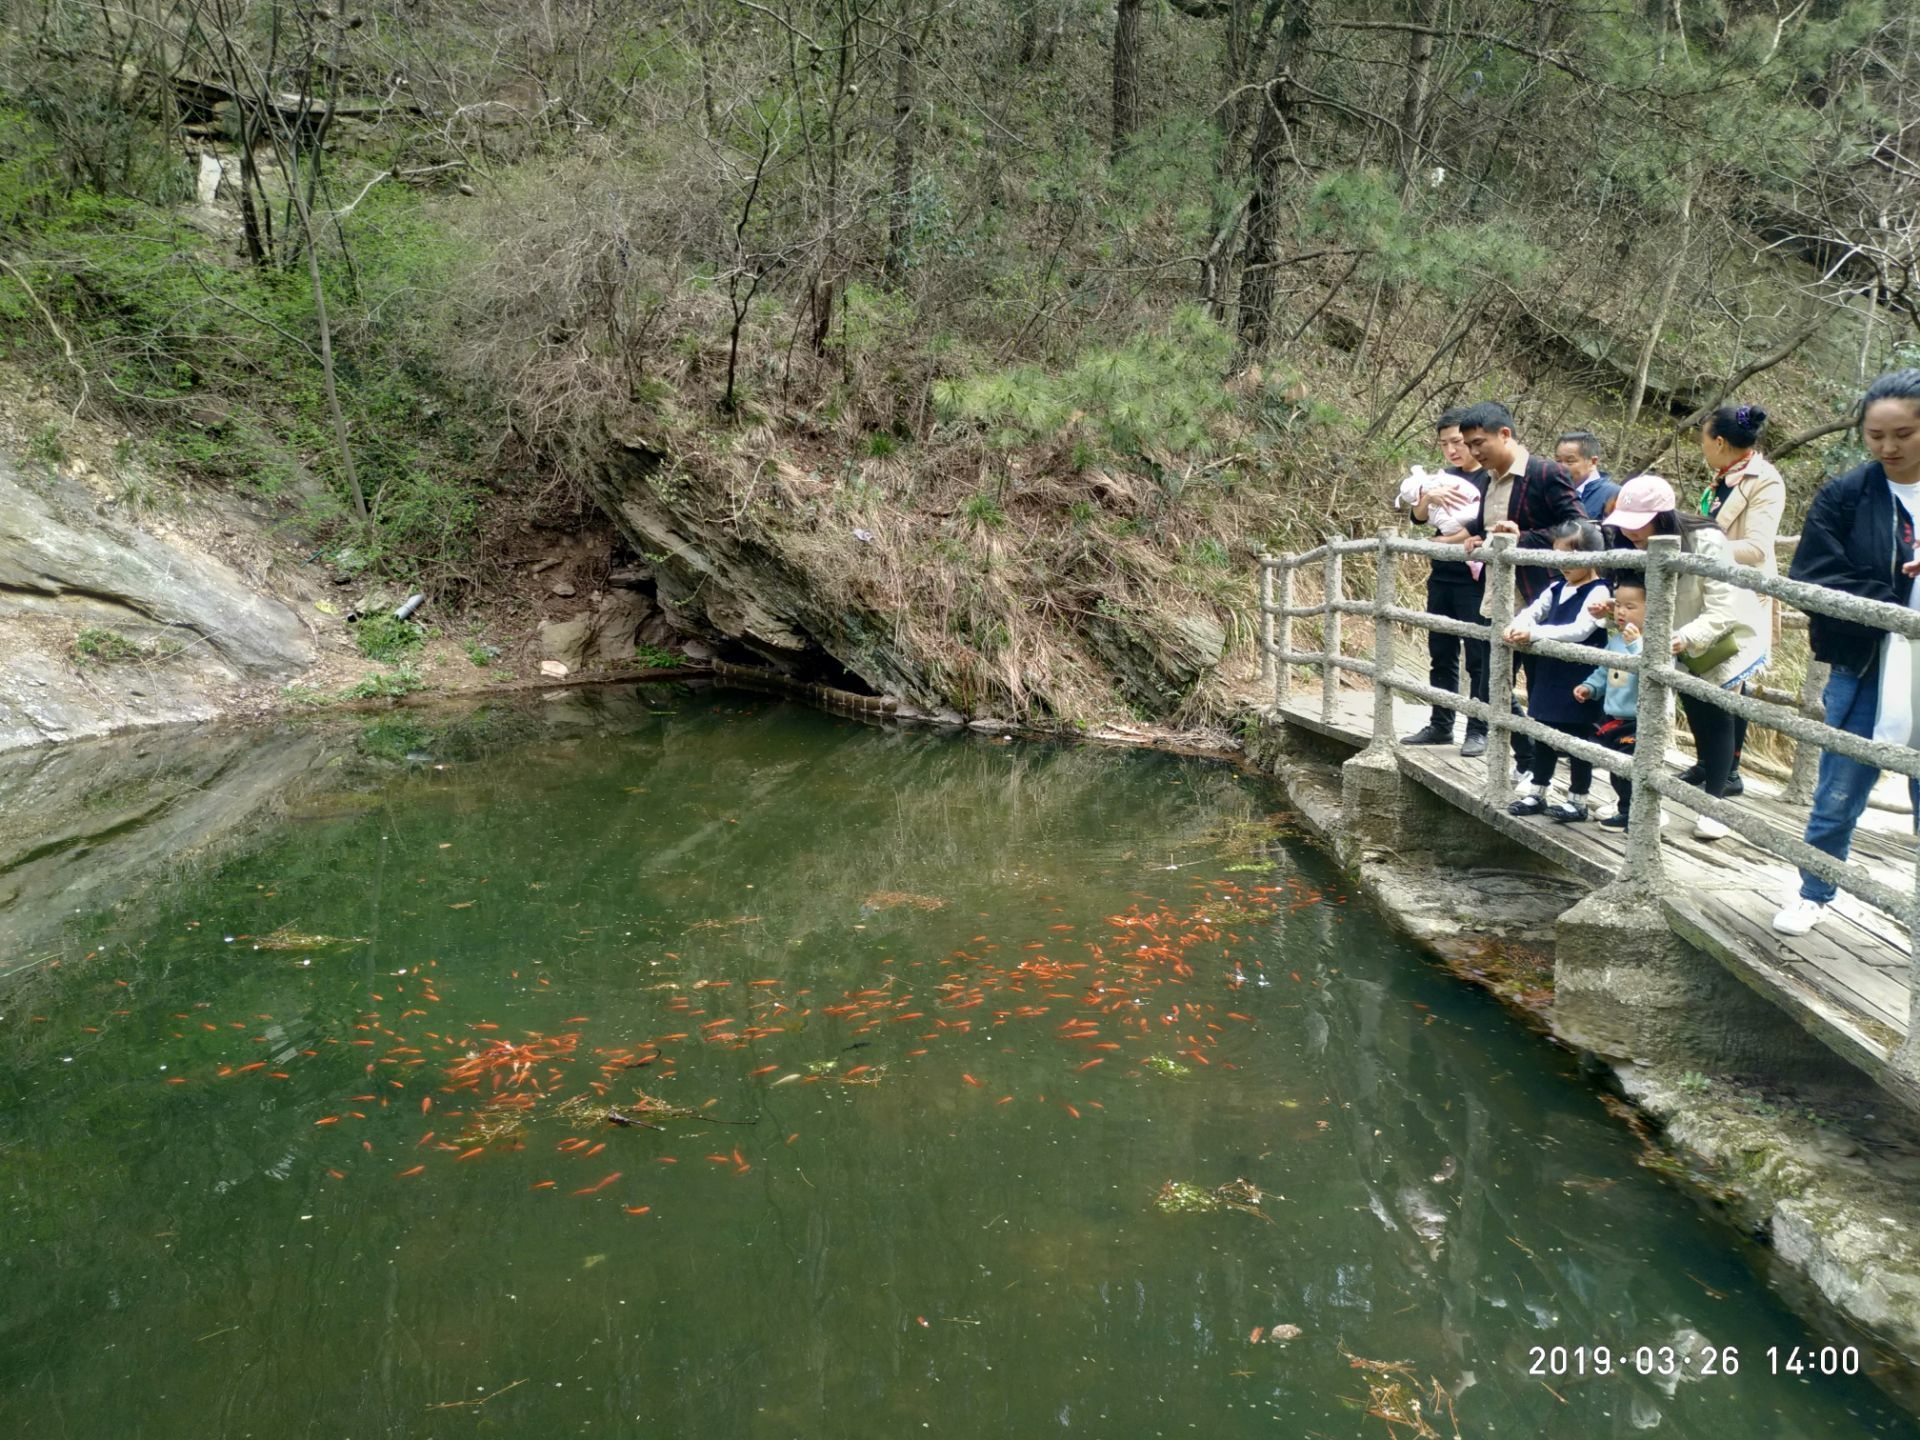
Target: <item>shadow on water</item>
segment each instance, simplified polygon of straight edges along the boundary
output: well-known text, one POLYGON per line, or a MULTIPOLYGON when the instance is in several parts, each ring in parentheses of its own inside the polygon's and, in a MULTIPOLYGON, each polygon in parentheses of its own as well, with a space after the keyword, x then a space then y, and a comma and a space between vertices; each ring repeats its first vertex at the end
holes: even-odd
POLYGON ((1175 757, 870 728, 753 695, 661 688, 563 692, 542 701, 39 752, 0 761, 0 805, 17 820, 0 854, 0 1344, 0 1433, 86 1436, 523 1435, 1344 1435, 1388 1430, 1364 1412, 1421 1402, 1435 1433, 1472 1435, 1915 1436, 1863 1377, 1771 1374, 1767 1353, 1810 1338, 1725 1229, 1647 1172, 1573 1065, 1397 941, 1316 852, 1268 828, 1269 797, 1226 769, 1175 757), (1257 1187, 1260 1213, 1164 1214, 1153 1202, 1167 1180, 1257 1187), (1611 1374, 1569 1373, 1552 1348, 1608 1345, 1611 1374), (608 1125, 610 1105, 660 1127, 608 1125))

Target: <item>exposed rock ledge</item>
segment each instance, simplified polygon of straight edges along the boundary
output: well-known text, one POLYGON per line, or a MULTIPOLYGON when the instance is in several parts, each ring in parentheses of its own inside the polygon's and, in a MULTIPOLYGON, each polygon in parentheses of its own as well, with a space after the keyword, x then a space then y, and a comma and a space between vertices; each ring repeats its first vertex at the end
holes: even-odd
POLYGON ((230 708, 236 693, 259 682, 280 682, 303 671, 315 658, 314 640, 293 610, 202 549, 128 523, 76 478, 54 473, 29 476, 0 457, 0 749, 94 735, 134 725, 207 719, 230 708), (80 668, 74 658, 75 636, 85 627, 107 628, 143 654, 136 662, 80 668))

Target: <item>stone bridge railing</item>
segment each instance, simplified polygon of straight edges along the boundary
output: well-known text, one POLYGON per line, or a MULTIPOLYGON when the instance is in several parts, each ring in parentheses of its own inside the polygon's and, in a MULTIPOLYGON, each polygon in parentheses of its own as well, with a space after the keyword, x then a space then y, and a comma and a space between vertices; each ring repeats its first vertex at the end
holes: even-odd
MULTIPOLYGON (((1260 649, 1276 715, 1292 699, 1293 666, 1319 668, 1321 721, 1331 724, 1341 671, 1372 680, 1374 713, 1367 755, 1389 758, 1399 748, 1392 711, 1395 695, 1444 706, 1488 726, 1483 802, 1503 809, 1510 795, 1512 733, 1527 735, 1610 773, 1626 772, 1634 783, 1625 865, 1619 880, 1633 898, 1653 902, 1663 886, 1661 808, 1669 798, 1720 821, 1758 848, 1826 879, 1905 923, 1914 964, 1908 983, 1920 1000, 1920 855, 1911 886, 1899 890, 1881 883, 1859 862, 1836 860, 1746 809, 1685 782, 1663 763, 1673 737, 1672 695, 1690 695, 1799 741, 1809 756, 1822 747, 1907 777, 1920 777, 1920 750, 1861 739, 1787 705, 1724 691, 1684 670, 1670 658, 1676 576, 1703 575, 1771 597, 1799 611, 1844 618, 1920 641, 1920 613, 1685 553, 1675 537, 1654 537, 1645 551, 1568 552, 1519 549, 1511 536, 1496 535, 1475 554, 1487 567, 1488 625, 1474 625, 1399 604, 1400 556, 1458 560, 1460 548, 1384 530, 1374 539, 1333 541, 1300 554, 1261 556, 1260 649), (1534 640, 1529 653, 1639 673, 1640 698, 1635 751, 1630 758, 1509 712, 1514 649, 1503 637, 1515 614, 1515 567, 1644 571, 1648 598, 1641 657, 1624 656, 1592 646, 1534 640), (1395 625, 1489 642, 1489 704, 1435 688, 1392 667, 1395 625), (1372 625, 1372 659, 1344 654, 1342 630, 1346 616, 1365 617, 1372 625), (1355 556, 1375 561, 1371 597, 1348 599, 1344 567, 1355 556), (1296 650, 1293 624, 1305 616, 1322 618, 1319 650, 1296 650), (1310 567, 1320 575, 1322 598, 1313 604, 1296 604, 1295 578, 1310 567)), ((1920 1014, 1910 1013, 1909 1034, 1898 1064, 1910 1073, 1920 1072, 1920 1014)))

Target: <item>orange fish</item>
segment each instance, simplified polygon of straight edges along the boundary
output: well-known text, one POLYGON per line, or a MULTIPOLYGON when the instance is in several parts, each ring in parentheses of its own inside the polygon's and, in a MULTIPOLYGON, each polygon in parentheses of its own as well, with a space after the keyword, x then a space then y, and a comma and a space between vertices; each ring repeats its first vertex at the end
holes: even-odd
POLYGON ((969 1074, 963 1073, 961 1079, 968 1085, 977 1088, 982 1088, 982 1083, 969 1074))
POLYGON ((426 1167, 423 1163, 422 1165, 417 1165, 407 1170, 400 1172, 397 1178, 407 1178, 422 1173, 426 1167))
POLYGON ((534 1183, 530 1188, 534 1190, 539 1190, 553 1188, 557 1182, 550 1179, 534 1183))
POLYGON ((651 1206, 642 1206, 635 1207, 631 1206, 623 1207, 626 1213, 633 1215, 643 1215, 650 1212, 651 1206))
POLYGON ((614 1172, 595 1184, 577 1190, 571 1193, 577 1196, 594 1194, 620 1178, 622 1172, 614 1172))
POLYGON ((340 1117, 337 1115, 332 1115, 316 1120, 315 1126, 324 1126, 338 1124, 340 1117))
POLYGON ((1096 1057, 1076 1067, 1076 1071, 1084 1071, 1098 1065, 1104 1063, 1104 1057, 1096 1057))

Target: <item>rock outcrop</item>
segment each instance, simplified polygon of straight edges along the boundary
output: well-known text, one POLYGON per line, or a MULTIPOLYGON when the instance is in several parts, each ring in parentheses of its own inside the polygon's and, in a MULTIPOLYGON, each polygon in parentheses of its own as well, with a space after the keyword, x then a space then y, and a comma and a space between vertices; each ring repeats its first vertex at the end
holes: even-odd
MULTIPOLYGON (((827 528, 773 501, 726 506, 716 485, 687 475, 663 444, 642 433, 609 426, 602 462, 589 480, 596 500, 650 569, 661 615, 674 629, 709 643, 719 659, 771 667, 801 682, 865 690, 925 713, 1018 705, 1020 699, 961 683, 944 660, 915 646, 904 618, 848 582, 840 542, 827 528)), ((1053 636, 1078 666, 1100 675, 1120 698, 1147 715, 1170 715, 1214 671, 1226 650, 1227 634, 1216 616, 1145 607, 1089 613, 1076 633, 1053 636)), ((590 644, 588 634, 569 631, 552 641, 576 648, 590 644)), ((865 531, 851 530, 852 543, 873 540, 865 531)))
POLYGON ((296 612, 202 548, 123 520, 76 479, 52 472, 29 474, 0 457, 0 749, 105 732, 133 725, 207 718, 228 708, 235 691, 257 683, 283 681, 303 671, 315 658, 314 642, 296 612))

